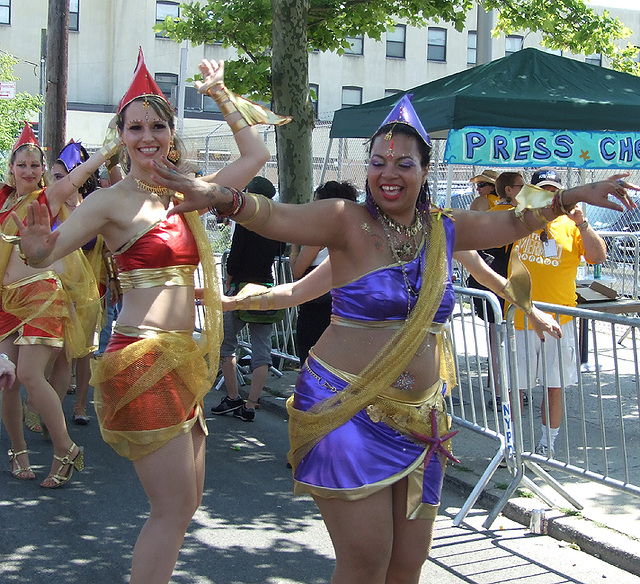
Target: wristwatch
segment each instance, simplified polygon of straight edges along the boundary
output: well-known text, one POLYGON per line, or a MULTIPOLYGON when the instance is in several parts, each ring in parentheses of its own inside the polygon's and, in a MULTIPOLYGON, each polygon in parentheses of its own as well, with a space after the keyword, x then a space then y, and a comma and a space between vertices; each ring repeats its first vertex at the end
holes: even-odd
POLYGON ((589 226, 589 223, 587 219, 586 218, 583 222, 576 226, 581 232, 589 226))

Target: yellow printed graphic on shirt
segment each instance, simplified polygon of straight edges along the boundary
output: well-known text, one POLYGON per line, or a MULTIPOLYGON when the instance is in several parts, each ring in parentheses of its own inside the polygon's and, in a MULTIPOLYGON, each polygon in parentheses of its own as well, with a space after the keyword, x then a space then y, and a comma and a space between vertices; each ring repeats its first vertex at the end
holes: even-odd
MULTIPOLYGON (((533 233, 517 243, 519 256, 525 266, 531 275, 532 283, 532 300, 572 307, 576 305, 576 275, 584 250, 579 231, 572 220, 565 216, 561 216, 548 224, 546 229, 548 242, 546 246, 541 239, 541 231, 533 233)), ((515 327, 520 330, 524 329, 524 320, 523 313, 518 309, 515 318, 515 327)), ((567 316, 560 316, 560 324, 567 322, 572 319, 567 316)))

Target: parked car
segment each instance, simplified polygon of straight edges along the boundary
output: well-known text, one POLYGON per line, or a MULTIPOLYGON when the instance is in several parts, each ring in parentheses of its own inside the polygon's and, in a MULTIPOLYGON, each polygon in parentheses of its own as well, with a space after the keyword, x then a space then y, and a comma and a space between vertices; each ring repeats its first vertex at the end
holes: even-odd
POLYGON ((638 235, 631 238, 603 236, 611 259, 615 261, 633 261, 637 252, 636 240, 640 235, 640 196, 630 195, 638 207, 620 213, 614 210, 588 206, 587 211, 587 218, 596 231, 604 231, 637 233, 638 235))
POLYGON ((475 196, 475 190, 472 184, 464 181, 453 181, 451 188, 451 197, 450 204, 446 206, 447 182, 439 182, 435 202, 438 207, 446 207, 454 209, 468 209, 475 196))

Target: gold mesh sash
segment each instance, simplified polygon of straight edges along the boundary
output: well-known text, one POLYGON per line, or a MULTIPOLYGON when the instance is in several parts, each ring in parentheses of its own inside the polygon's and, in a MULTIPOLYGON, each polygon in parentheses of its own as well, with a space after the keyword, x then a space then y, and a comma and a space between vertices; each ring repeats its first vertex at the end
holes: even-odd
MULTIPOLYGON (((394 333, 385 345, 356 378, 346 388, 335 395, 314 405, 307 412, 293 408, 293 395, 287 402, 287 409, 290 417, 289 434, 291 448, 287 457, 294 470, 310 450, 328 433, 347 422, 359 411, 372 404, 397 378, 406 368, 420 346, 433 320, 441 301, 446 281, 446 238, 442 217, 432 214, 431 231, 427 246, 421 291, 417 302, 407 319, 404 327, 394 333)), ((425 430, 430 436, 430 428, 425 430)))
POLYGON ((200 348, 191 333, 167 332, 134 341, 115 351, 105 352, 97 362, 93 363, 91 383, 94 387, 95 407, 103 438, 122 456, 136 460, 154 451, 179 434, 189 431, 198 419, 197 410, 211 386, 208 380, 208 367, 200 348))
POLYGON ((1 295, 3 310, 22 321, 10 331, 5 331, 0 340, 2 340, 13 333, 25 323, 43 331, 55 338, 59 338, 62 331, 66 329, 69 324, 71 313, 71 304, 68 296, 63 287, 57 274, 52 271, 44 271, 4 286, 1 295), (54 280, 57 284, 54 290, 47 280, 54 280), (64 321, 64 327, 60 326, 61 321, 64 321))
MULTIPOLYGON (((82 358, 95 350, 94 337, 101 318, 101 308, 99 291, 93 269, 82 250, 74 250, 62 259, 63 269, 60 274, 61 281, 72 302, 72 316, 65 330, 65 351, 67 359, 82 358)), ((69 217, 70 211, 63 204, 59 216, 60 221, 64 221, 69 217)))

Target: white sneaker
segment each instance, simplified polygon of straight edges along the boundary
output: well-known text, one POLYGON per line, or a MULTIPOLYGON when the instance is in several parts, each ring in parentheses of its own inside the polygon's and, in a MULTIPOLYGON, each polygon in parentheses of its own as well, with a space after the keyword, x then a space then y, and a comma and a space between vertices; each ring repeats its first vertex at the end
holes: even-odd
POLYGON ((535 454, 537 454, 543 456, 547 458, 554 458, 555 452, 553 448, 549 449, 548 446, 538 443, 536 447, 535 448, 535 454))

